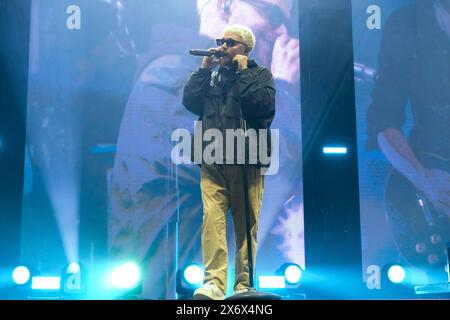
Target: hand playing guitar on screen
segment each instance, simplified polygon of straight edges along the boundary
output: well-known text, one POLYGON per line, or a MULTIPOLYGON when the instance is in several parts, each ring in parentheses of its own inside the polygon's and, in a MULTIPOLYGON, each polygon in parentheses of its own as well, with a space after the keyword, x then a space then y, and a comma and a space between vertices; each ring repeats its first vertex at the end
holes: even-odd
MULTIPOLYGON (((423 173, 414 178, 412 182, 432 203, 435 207, 445 212, 450 218, 450 174, 445 171, 437 169, 424 169, 423 173)), ((450 161, 446 159, 442 159, 442 161, 450 161)))
POLYGON ((367 150, 375 150, 379 148, 393 167, 387 178, 384 193, 386 218, 399 253, 417 271, 412 278, 420 279, 422 271, 426 273, 429 281, 448 279, 443 267, 447 263, 446 243, 450 241, 450 128, 449 124, 450 98, 448 87, 448 75, 450 71, 450 61, 447 55, 447 49, 450 44, 450 0, 421 1, 413 0, 393 11, 384 23, 378 55, 378 63, 371 96, 371 102, 366 114, 367 150))
POLYGON ((388 179, 385 190, 386 210, 386 216, 392 228, 395 241, 402 255, 411 263, 417 266, 434 267, 446 262, 445 245, 450 239, 450 212, 449 208, 450 186, 450 160, 435 154, 427 153, 415 155, 400 129, 390 128, 382 131, 378 136, 378 142, 381 149, 394 168, 388 179))

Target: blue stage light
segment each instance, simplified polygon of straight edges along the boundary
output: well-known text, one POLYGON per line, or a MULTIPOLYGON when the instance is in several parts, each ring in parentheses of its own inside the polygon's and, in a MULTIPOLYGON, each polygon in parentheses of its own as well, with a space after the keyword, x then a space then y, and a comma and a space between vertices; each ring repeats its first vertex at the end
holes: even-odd
POLYGON ((61 278, 56 276, 33 276, 32 279, 31 289, 36 290, 45 290, 43 291, 50 290, 59 290, 61 286, 61 278))
POLYGON ((347 154, 347 149, 346 147, 330 146, 326 146, 324 147, 323 148, 323 153, 328 155, 339 154, 347 154))
POLYGON ((414 298, 415 296, 414 286, 412 281, 412 277, 411 270, 396 262, 397 263, 389 263, 383 266, 381 270, 381 287, 382 291, 381 293, 383 298, 396 299, 414 298))
POLYGON ((283 276, 287 285, 292 287, 293 286, 297 286, 300 282, 303 272, 302 268, 297 264, 292 262, 287 262, 289 263, 285 263, 278 268, 275 272, 275 274, 279 276, 283 276))
POLYGON ((19 266, 15 268, 12 273, 12 278, 15 283, 19 285, 23 285, 27 283, 29 280, 31 276, 31 274, 29 268, 25 266, 19 266))
POLYGON ((397 264, 393 264, 388 268, 387 275, 389 280, 394 283, 401 283, 405 280, 406 274, 405 270, 401 265, 397 264))
POLYGON ((203 282, 204 272, 203 268, 200 265, 196 264, 191 264, 184 269, 183 276, 184 280, 189 284, 195 286, 201 286, 203 282))
POLYGON ((198 288, 202 286, 204 278, 204 269, 202 265, 194 263, 188 265, 178 270, 177 269, 176 278, 176 291, 179 296, 178 299, 191 299, 194 291, 198 288))
POLYGON ((134 263, 130 262, 121 265, 116 268, 109 274, 107 279, 109 284, 116 289, 130 289, 134 288, 139 284, 140 280, 140 272, 139 267, 134 263))
POLYGON ((69 264, 66 269, 66 273, 75 274, 80 272, 80 265, 78 263, 74 262, 73 262, 69 264))
POLYGON ((261 289, 284 289, 286 286, 285 277, 283 276, 266 276, 260 275, 262 276, 258 276, 258 288, 261 289))
POLYGON ((284 273, 286 281, 289 284, 297 284, 300 282, 302 275, 302 270, 300 266, 296 264, 289 264, 285 269, 285 273, 284 273))

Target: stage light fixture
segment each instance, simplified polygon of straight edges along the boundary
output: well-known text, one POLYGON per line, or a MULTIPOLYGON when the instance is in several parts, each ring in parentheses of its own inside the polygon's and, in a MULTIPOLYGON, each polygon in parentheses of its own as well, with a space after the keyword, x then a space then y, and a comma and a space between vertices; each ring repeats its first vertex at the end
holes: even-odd
POLYGON ((381 286, 383 297, 388 298, 411 298, 415 296, 413 284, 412 286, 411 281, 411 276, 408 269, 401 264, 397 263, 389 263, 384 266, 381 270, 381 286))
POLYGON ((126 290, 135 288, 139 285, 140 281, 140 269, 136 264, 132 262, 128 262, 121 265, 112 270, 108 277, 108 281, 111 286, 115 289, 119 289, 126 290))
POLYGON ((387 276, 389 280, 393 283, 401 283, 405 280, 406 274, 405 270, 403 266, 399 264, 394 264, 390 266, 389 266, 387 270, 387 276))
POLYGON ((204 270, 199 264, 191 264, 186 267, 183 272, 183 277, 186 282, 192 286, 200 287, 203 284, 204 270))
POLYGON ((275 273, 278 275, 284 276, 286 284, 289 286, 295 286, 299 285, 303 274, 303 270, 302 269, 299 265, 295 263, 290 262, 288 263, 284 263, 275 273))
POLYGON ((274 275, 258 275, 258 289, 262 292, 271 292, 276 294, 279 298, 289 300, 305 299, 305 294, 301 292, 300 286, 302 277, 304 272, 302 268, 296 263, 290 262, 283 263, 279 268, 275 270, 274 275))
POLYGON ((288 266, 287 266, 285 270, 285 278, 287 283, 290 284, 297 284, 300 282, 302 275, 302 270, 300 266, 296 264, 292 264, 288 266))
POLYGON ((12 278, 15 284, 16 283, 18 285, 24 285, 30 280, 31 274, 30 270, 28 267, 24 266, 19 266, 15 267, 12 273, 12 278))
POLYGON ((179 299, 191 299, 194 291, 198 288, 202 286, 203 282, 204 273, 204 269, 202 265, 194 263, 188 265, 178 270, 177 269, 176 278, 176 291, 179 296, 179 299))

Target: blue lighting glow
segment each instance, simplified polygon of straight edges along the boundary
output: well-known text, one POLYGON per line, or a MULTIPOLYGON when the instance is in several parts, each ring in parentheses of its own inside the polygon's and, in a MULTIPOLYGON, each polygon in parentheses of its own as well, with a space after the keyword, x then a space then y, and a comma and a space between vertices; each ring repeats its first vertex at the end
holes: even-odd
POLYGON ((111 286, 117 289, 131 289, 135 287, 138 283, 140 279, 140 271, 137 265, 131 262, 130 263, 126 263, 114 269, 109 275, 107 280, 111 286))
POLYGON ((199 265, 193 264, 194 265, 189 265, 184 271, 183 275, 186 282, 192 285, 201 285, 203 282, 204 271, 203 270, 199 265))
POLYGON ((80 271, 80 265, 77 263, 73 262, 69 264, 66 270, 67 273, 76 274, 74 273, 79 273, 80 271))
POLYGON ((390 267, 388 271, 388 277, 391 282, 396 283, 400 283, 404 281, 406 275, 405 270, 402 266, 398 265, 394 265, 390 267))
POLYGON ((347 154, 347 148, 345 147, 336 147, 326 146, 328 147, 323 147, 323 153, 326 154, 347 154))
POLYGON ((286 288, 285 287, 285 277, 283 276, 259 276, 258 279, 258 284, 259 288, 276 289, 286 288))
POLYGON ((41 277, 32 277, 32 283, 31 288, 37 290, 59 290, 60 288, 60 277, 49 277, 43 276, 41 277))
POLYGON ((17 266, 13 271, 12 276, 13 280, 16 284, 21 285, 25 284, 29 281, 30 277, 30 271, 27 267, 23 266, 17 266))
POLYGON ((285 270, 285 275, 286 281, 290 284, 295 284, 299 283, 302 275, 302 271, 300 267, 298 265, 292 264, 293 265, 289 265, 285 270))

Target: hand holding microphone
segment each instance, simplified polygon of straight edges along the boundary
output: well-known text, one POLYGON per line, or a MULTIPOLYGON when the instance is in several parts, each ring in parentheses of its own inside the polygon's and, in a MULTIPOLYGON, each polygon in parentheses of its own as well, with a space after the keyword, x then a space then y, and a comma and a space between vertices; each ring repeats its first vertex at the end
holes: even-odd
POLYGON ((227 55, 227 52, 223 51, 209 51, 212 49, 207 50, 201 49, 192 49, 188 51, 191 55, 198 56, 208 56, 206 57, 214 56, 218 58, 222 57, 227 55))
POLYGON ((227 53, 218 49, 219 48, 211 48, 207 50, 199 49, 193 49, 188 52, 192 55, 200 56, 204 56, 201 66, 201 68, 205 69, 209 69, 208 70, 213 68, 219 64, 219 58, 224 56, 228 54, 227 53))

